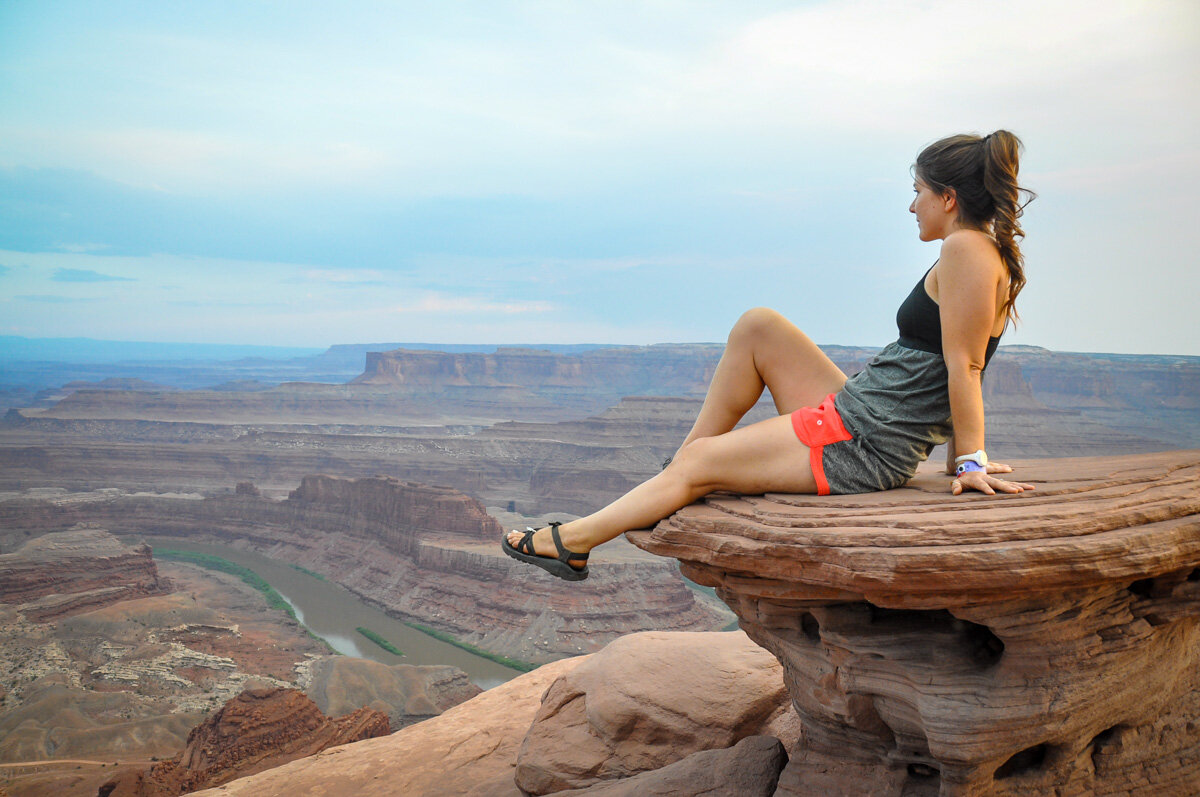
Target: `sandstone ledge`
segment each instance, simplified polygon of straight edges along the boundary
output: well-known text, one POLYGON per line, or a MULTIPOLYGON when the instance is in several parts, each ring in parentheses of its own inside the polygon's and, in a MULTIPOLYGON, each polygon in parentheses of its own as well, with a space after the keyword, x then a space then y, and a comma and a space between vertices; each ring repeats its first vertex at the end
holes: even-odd
POLYGON ((661 522, 653 531, 629 532, 630 541, 649 552, 680 559, 689 578, 711 586, 726 583, 764 598, 810 599, 818 602, 863 600, 888 608, 943 608, 1000 601, 1009 597, 1146 578, 1200 564, 1200 450, 1115 457, 1018 462, 1016 478, 1038 485, 1035 491, 1006 496, 949 496, 947 478, 927 463, 906 488, 857 496, 712 496, 661 522))

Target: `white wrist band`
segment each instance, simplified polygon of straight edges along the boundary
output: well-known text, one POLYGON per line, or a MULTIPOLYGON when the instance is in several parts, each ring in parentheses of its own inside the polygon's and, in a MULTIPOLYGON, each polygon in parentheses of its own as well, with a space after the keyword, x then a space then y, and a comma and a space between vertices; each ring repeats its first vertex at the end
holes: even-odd
POLYGON ((982 448, 971 454, 956 457, 954 461, 956 465, 969 461, 974 462, 985 469, 988 462, 988 458, 986 453, 982 448))

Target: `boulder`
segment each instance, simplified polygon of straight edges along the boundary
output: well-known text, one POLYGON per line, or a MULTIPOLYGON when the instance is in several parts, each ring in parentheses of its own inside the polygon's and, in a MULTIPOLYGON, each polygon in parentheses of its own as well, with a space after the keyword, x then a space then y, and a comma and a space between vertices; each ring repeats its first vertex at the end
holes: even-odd
POLYGON ((647 632, 629 635, 614 642, 551 685, 521 747, 516 770, 516 784, 527 793, 539 795, 590 786, 603 781, 616 780, 670 765, 698 751, 727 748, 745 737, 787 727, 791 711, 779 662, 740 632, 647 632))

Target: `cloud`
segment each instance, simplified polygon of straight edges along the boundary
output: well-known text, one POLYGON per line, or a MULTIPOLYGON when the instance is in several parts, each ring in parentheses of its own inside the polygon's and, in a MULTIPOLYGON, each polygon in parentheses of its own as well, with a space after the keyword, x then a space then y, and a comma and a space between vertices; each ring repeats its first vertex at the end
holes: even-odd
POLYGON ((555 308, 551 303, 540 301, 494 302, 471 297, 463 297, 440 294, 434 294, 422 298, 415 303, 395 306, 390 309, 396 313, 407 313, 454 314, 458 315, 471 314, 498 314, 507 315, 531 313, 549 313, 555 308))
POLYGON ((116 281, 136 281, 131 278, 108 275, 88 269, 58 268, 51 279, 56 282, 79 283, 109 282, 116 281))
POLYGON ((58 244, 56 248, 69 253, 80 254, 95 252, 110 248, 109 244, 87 243, 73 243, 71 244, 58 244))
POLYGON ((287 308, 291 306, 286 302, 263 300, 238 302, 240 301, 212 300, 169 300, 164 303, 169 306, 202 309, 220 308, 229 309, 247 309, 259 311, 278 308, 287 308))
POLYGON ((55 295, 36 294, 32 295, 21 295, 14 297, 20 300, 43 303, 81 303, 98 301, 93 298, 85 298, 67 297, 55 295))
POLYGON ((387 284, 380 271, 369 269, 307 269, 296 279, 288 281, 293 282, 316 282, 324 285, 340 287, 381 286, 387 284))

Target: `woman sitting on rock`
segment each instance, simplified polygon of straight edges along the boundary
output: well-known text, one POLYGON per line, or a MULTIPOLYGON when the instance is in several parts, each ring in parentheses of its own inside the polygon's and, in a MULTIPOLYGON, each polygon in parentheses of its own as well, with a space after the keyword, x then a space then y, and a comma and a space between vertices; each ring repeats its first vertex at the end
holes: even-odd
POLYGON ((588 552, 628 530, 648 527, 710 492, 847 494, 886 490, 905 484, 936 445, 950 440, 946 471, 955 475, 950 492, 1019 493, 1033 485, 999 479, 991 474, 1012 472, 1010 467, 986 459, 981 376, 1008 322, 1016 318, 1015 300, 1026 281, 1018 241, 1025 236, 1018 223, 1023 207, 1017 181, 1020 140, 1002 129, 987 136, 959 135, 939 140, 922 151, 913 167, 915 196, 908 210, 916 215, 921 241, 942 241, 939 257, 898 309, 899 340, 885 347, 863 370, 850 379, 799 329, 773 310, 758 308, 746 312, 733 327, 695 424, 664 470, 593 515, 541 529, 509 533, 501 544, 507 554, 569 580, 586 579, 588 552), (768 387, 780 416, 737 429, 735 425, 758 401, 768 387))

